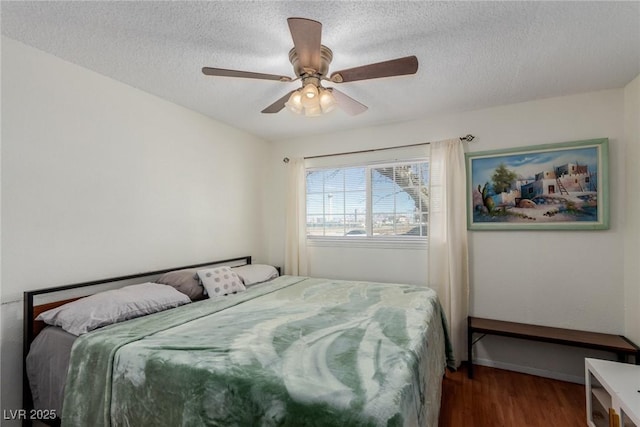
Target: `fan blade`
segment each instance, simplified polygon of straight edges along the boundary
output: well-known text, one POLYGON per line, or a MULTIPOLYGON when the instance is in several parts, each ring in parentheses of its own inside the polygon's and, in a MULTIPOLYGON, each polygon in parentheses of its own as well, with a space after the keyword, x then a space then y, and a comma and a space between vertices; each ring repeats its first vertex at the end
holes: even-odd
POLYGON ((369 108, 340 91, 334 88, 329 88, 333 94, 336 101, 337 105, 350 115, 356 115, 364 112, 369 108))
POLYGON ((310 68, 316 71, 320 71, 321 61, 321 39, 322 23, 313 20, 302 18, 288 18, 287 20, 300 64, 302 68, 310 68))
POLYGON ((219 68, 203 67, 202 70, 203 74, 211 76, 236 77, 269 80, 276 80, 278 81, 289 82, 293 79, 287 76, 282 76, 270 74, 258 73, 234 70, 223 69, 219 68))
POLYGON ((288 100, 291 95, 291 94, 296 91, 294 90, 288 93, 260 112, 269 114, 272 113, 277 113, 282 110, 285 106, 285 104, 288 100))
POLYGON ((415 74, 418 68, 418 61, 415 55, 401 58, 372 64, 361 66, 339 71, 332 73, 330 80, 335 83, 349 82, 363 80, 402 75, 415 74))

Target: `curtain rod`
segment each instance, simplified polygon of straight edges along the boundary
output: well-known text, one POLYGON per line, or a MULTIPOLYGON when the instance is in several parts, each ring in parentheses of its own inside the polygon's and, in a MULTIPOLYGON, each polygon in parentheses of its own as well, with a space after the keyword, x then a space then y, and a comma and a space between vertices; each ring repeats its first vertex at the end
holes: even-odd
MULTIPOLYGON (((388 150, 395 149, 412 147, 425 145, 429 145, 431 142, 426 142, 424 143, 420 143, 389 147, 380 148, 363 150, 347 152, 328 154, 304 157, 305 160, 310 159, 328 157, 343 155, 356 154, 388 150)), ((476 137, 471 134, 466 134, 468 135, 459 138, 461 142, 471 142, 476 137)), ((284 163, 288 163, 290 159, 286 156, 283 160, 284 163)))

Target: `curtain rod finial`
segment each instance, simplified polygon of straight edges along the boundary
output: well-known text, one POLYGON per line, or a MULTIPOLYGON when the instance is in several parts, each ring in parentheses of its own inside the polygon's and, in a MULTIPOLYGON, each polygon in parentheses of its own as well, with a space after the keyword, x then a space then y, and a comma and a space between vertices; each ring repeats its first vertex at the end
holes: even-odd
POLYGON ((284 163, 289 163, 290 159, 288 157, 284 157, 283 160, 284 163))
POLYGON ((460 138, 461 141, 465 141, 469 142, 473 141, 474 138, 475 140, 475 136, 470 134, 468 134, 465 136, 460 138))

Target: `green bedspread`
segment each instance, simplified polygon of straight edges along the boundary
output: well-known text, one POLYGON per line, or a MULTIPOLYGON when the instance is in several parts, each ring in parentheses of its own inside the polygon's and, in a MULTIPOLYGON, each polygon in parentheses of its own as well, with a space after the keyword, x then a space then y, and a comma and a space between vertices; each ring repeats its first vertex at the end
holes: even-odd
POLYGON ((434 291, 426 287, 284 276, 235 295, 203 301, 107 327, 79 337, 73 347, 65 393, 62 426, 223 426, 437 426, 442 378, 446 364, 452 362, 446 322, 434 291))

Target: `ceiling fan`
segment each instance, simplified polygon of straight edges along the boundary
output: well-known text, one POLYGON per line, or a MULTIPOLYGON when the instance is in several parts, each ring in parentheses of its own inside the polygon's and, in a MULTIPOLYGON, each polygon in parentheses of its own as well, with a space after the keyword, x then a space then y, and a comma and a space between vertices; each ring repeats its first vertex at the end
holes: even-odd
POLYGON ((282 110, 285 106, 295 113, 314 116, 329 112, 338 106, 351 115, 356 115, 368 110, 366 106, 333 87, 323 87, 321 82, 326 81, 337 84, 386 77, 415 74, 418 68, 418 62, 416 56, 410 56, 333 72, 329 77, 328 71, 333 55, 332 50, 321 44, 322 24, 314 20, 302 18, 287 18, 294 45, 289 54, 289 60, 293 66, 296 78, 278 75, 207 67, 201 68, 204 74, 210 76, 238 77, 289 82, 301 80, 302 88, 291 91, 264 109, 261 113, 276 113, 282 110))

